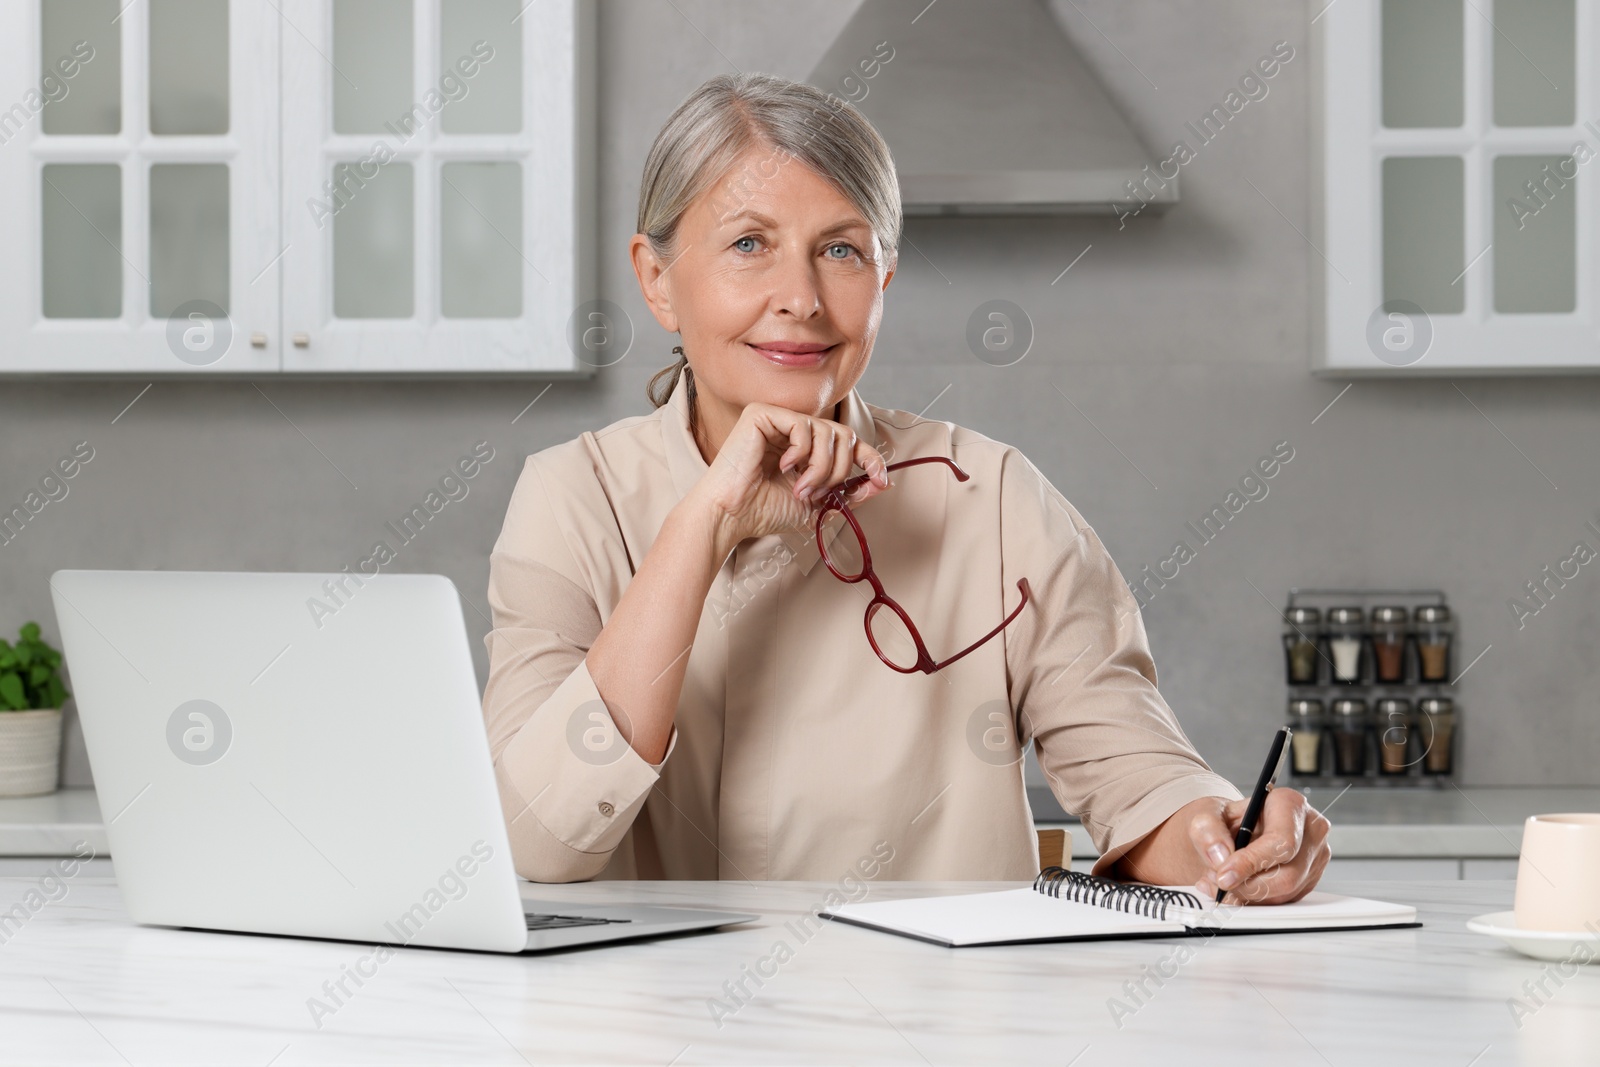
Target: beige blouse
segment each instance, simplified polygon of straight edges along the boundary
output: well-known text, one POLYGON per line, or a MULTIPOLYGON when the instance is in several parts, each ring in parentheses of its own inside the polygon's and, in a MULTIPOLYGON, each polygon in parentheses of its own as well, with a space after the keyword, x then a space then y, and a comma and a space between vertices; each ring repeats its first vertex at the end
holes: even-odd
POLYGON ((892 488, 855 508, 884 588, 908 611, 935 659, 948 657, 993 628, 1018 602, 1017 579, 1027 577, 1033 597, 1003 634, 934 675, 896 673, 877 658, 862 626, 869 585, 843 583, 822 565, 811 527, 743 541, 723 564, 704 603, 665 757, 653 766, 621 739, 584 661, 668 513, 707 469, 688 429, 686 384, 681 378, 667 405, 528 456, 491 555, 488 597, 493 613, 484 714, 517 871, 541 883, 608 878, 839 880, 863 860, 893 852, 880 878, 1029 880, 1039 869, 1037 842, 1024 787, 1021 752, 1031 742, 1059 803, 1079 816, 1101 852, 1117 855, 1192 799, 1241 795, 1197 755, 1160 693, 1138 606, 1094 530, 1019 451, 966 428, 864 403, 852 390, 839 419, 893 460, 949 455, 972 477, 959 483, 941 463, 894 471, 892 488))

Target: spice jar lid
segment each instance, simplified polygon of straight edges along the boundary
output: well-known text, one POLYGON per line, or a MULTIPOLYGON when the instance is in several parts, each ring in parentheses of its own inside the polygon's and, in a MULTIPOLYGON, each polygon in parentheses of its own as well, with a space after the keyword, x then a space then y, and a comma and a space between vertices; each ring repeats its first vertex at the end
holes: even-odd
POLYGON ((1429 605, 1417 608, 1415 618, 1417 623, 1430 622, 1439 622, 1448 621, 1451 617, 1449 609, 1446 605, 1429 605))
POLYGON ((1323 703, 1320 699, 1310 698, 1293 698, 1288 701, 1288 713, 1291 717, 1299 719, 1310 719, 1323 717, 1324 709, 1323 703))
POLYGON ((1364 716, 1367 711, 1367 705, 1365 700, 1360 698, 1342 698, 1332 701, 1332 711, 1335 716, 1364 716))
POLYGON ((1408 609, 1402 606, 1377 606, 1372 609, 1372 622, 1377 623, 1405 623, 1408 619, 1408 609))
POLYGON ((1284 612, 1284 621, 1293 624, 1315 624, 1321 621, 1321 611, 1314 607, 1291 607, 1284 612))
POLYGON ((1419 711, 1425 714, 1443 714, 1453 712, 1453 699, 1446 697, 1431 697, 1420 700, 1418 704, 1419 711))
POLYGON ((1364 621, 1365 615, 1361 607, 1344 606, 1331 608, 1328 616, 1330 623, 1360 623, 1364 621))
POLYGON ((1375 707, 1376 713, 1382 717, 1392 713, 1409 713, 1411 706, 1409 700, 1402 698, 1384 698, 1377 701, 1375 707))

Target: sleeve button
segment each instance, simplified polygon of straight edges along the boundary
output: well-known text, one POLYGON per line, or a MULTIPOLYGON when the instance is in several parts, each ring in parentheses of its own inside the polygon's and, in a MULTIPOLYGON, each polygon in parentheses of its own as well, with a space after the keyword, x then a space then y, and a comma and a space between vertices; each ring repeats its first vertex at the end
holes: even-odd
POLYGON ((615 808, 610 802, 602 801, 598 804, 598 809, 601 814, 608 817, 614 814, 615 808))

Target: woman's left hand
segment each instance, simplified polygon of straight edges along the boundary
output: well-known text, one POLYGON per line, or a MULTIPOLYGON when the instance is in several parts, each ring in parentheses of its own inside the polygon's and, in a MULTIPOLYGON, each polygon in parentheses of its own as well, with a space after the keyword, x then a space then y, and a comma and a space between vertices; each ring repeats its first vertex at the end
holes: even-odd
POLYGON ((1228 891, 1225 903, 1274 904, 1295 902, 1315 887, 1332 854, 1327 841, 1330 822, 1296 790, 1276 787, 1268 793, 1251 843, 1236 852, 1232 845, 1248 801, 1211 798, 1192 814, 1188 835, 1206 871, 1197 882, 1197 890, 1213 900, 1219 887, 1228 891))

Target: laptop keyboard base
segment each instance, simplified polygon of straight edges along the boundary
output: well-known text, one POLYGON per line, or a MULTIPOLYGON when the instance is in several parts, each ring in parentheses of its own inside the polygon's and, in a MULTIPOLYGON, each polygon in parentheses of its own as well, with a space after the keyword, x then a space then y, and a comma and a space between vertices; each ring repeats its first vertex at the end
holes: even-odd
POLYGON ((526 913, 525 918, 528 931, 542 931, 594 925, 633 922, 629 919, 614 919, 569 915, 526 913))

